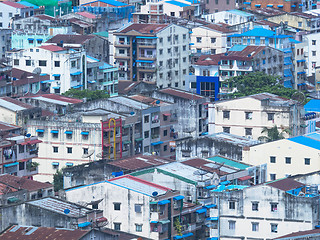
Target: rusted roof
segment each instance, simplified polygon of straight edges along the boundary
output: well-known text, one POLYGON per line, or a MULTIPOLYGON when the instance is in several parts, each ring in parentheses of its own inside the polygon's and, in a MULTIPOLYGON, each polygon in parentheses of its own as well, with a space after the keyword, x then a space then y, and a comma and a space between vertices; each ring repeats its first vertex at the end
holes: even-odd
POLYGON ((0 235, 0 239, 24 240, 45 240, 43 239, 50 240, 78 240, 80 239, 89 232, 89 230, 69 229, 63 229, 43 227, 25 226, 14 225, 4 230, 0 235))
POLYGON ((157 33, 168 26, 168 24, 142 24, 134 23, 125 28, 120 31, 120 33, 125 33, 129 32, 133 30, 143 34, 153 34, 157 33))
POLYGON ((277 188, 284 191, 287 191, 301 187, 302 187, 305 185, 301 183, 290 178, 286 178, 274 181, 265 184, 271 186, 275 188, 277 188))
POLYGON ((38 15, 33 16, 42 20, 47 20, 51 21, 55 20, 55 18, 48 15, 42 14, 38 15))
POLYGON ((306 13, 300 12, 292 12, 287 14, 291 15, 304 18, 310 19, 315 18, 319 18, 319 16, 314 15, 306 13))
POLYGON ((250 60, 267 47, 264 46, 247 46, 241 51, 228 51, 226 56, 225 54, 221 55, 221 59, 241 60, 250 60))
POLYGON ((105 228, 101 230, 103 232, 113 236, 118 236, 118 239, 121 240, 130 240, 137 239, 146 240, 149 238, 142 237, 132 234, 124 232, 118 231, 112 230, 114 229, 105 228))
POLYGON ((121 160, 109 162, 108 164, 111 165, 118 167, 125 170, 138 170, 146 168, 149 168, 173 162, 169 159, 157 156, 138 155, 133 157, 128 158, 121 160))
MULTIPOLYGON (((15 99, 8 97, 1 97, 0 100, 8 102, 23 108, 28 109, 34 108, 34 106, 27 104, 15 99)), ((2 107, 6 107, 5 105, 1 105, 2 107)))
POLYGON ((219 32, 225 33, 229 33, 236 32, 224 26, 217 24, 209 24, 202 27, 206 27, 219 32))
POLYGON ((159 92, 165 93, 173 96, 190 100, 196 100, 203 99, 205 98, 199 95, 187 92, 177 89, 170 88, 166 88, 164 89, 159 90, 159 92))
POLYGON ((15 2, 7 1, 5 1, 3 2, 2 3, 15 8, 23 9, 28 8, 32 8, 15 2))
POLYGON ((214 172, 221 176, 229 173, 220 170, 216 170, 211 167, 205 166, 208 165, 209 165, 213 162, 208 160, 197 158, 193 158, 195 159, 191 159, 181 162, 184 164, 197 168, 202 169, 209 172, 213 173, 214 172))
MULTIPOLYGON (((313 230, 309 230, 303 231, 295 232, 282 236, 273 239, 276 240, 282 240, 280 239, 287 240, 296 237, 302 237, 298 239, 301 239, 305 237, 308 238, 310 234, 311 236, 309 237, 320 237, 320 229, 311 229, 313 230)), ((314 239, 316 238, 311 238, 314 239)))
POLYGON ((12 81, 12 85, 16 86, 20 86, 22 85, 35 83, 50 79, 50 76, 48 75, 43 76, 29 72, 19 69, 13 68, 12 71, 12 77, 16 79, 17 80, 12 81))
POLYGON ((219 65, 219 62, 221 58, 222 54, 217 54, 215 55, 201 55, 195 64, 196 65, 206 66, 217 65, 215 66, 219 65))
POLYGON ((75 13, 77 14, 90 19, 96 19, 97 18, 96 15, 92 14, 88 12, 79 12, 75 13))
POLYGON ((40 48, 53 52, 56 52, 65 50, 64 48, 54 45, 47 45, 43 46, 40 46, 40 48))
POLYGON ((8 186, 8 185, 0 183, 0 195, 8 194, 9 193, 19 191, 16 189, 8 186))
POLYGON ((139 84, 139 82, 135 82, 126 80, 119 80, 118 83, 118 90, 119 94, 125 94, 131 89, 135 86, 139 84))
POLYGON ((7 174, 3 175, 0 175, 0 183, 6 184, 11 187, 18 189, 25 189, 29 191, 33 191, 48 188, 53 187, 53 185, 49 183, 44 183, 28 179, 21 177, 14 176, 12 175, 7 174))
POLYGON ((78 44, 82 44, 88 40, 94 38, 94 36, 92 35, 86 35, 68 34, 58 34, 53 37, 54 38, 49 39, 46 43, 56 43, 58 44, 63 43, 78 44))
POLYGON ((56 100, 73 104, 80 103, 84 101, 80 99, 72 98, 56 94, 39 94, 41 95, 37 95, 25 97, 18 98, 20 99, 25 98, 36 98, 40 97, 49 99, 56 100))
POLYGON ((253 23, 255 23, 263 25, 268 25, 270 27, 277 27, 281 25, 270 21, 264 20, 258 20, 253 23))
POLYGON ((254 14, 258 14, 268 17, 280 15, 286 14, 287 12, 274 8, 255 8, 257 9, 248 10, 254 14))
POLYGON ((19 129, 22 127, 15 125, 4 122, 1 122, 0 120, 0 132, 5 131, 17 129, 19 129))

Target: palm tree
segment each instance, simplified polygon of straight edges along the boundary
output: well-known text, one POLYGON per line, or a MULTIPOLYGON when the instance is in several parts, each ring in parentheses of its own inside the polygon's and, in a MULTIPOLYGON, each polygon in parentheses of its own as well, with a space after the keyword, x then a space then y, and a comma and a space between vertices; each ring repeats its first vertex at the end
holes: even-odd
POLYGON ((280 128, 283 130, 279 131, 277 126, 275 125, 274 127, 270 128, 264 127, 261 133, 263 134, 265 133, 268 135, 266 136, 261 136, 257 139, 260 141, 265 142, 270 142, 282 139, 284 139, 284 133, 290 134, 290 130, 282 127, 280 128))

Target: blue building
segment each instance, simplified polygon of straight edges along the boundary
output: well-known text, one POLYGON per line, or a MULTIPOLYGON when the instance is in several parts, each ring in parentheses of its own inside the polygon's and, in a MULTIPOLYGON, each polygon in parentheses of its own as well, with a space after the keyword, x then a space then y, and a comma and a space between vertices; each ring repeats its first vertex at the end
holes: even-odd
POLYGON ((193 92, 203 96, 209 97, 211 102, 212 101, 216 101, 220 99, 218 98, 219 92, 219 77, 217 76, 201 76, 189 75, 185 77, 186 83, 186 91, 193 92))

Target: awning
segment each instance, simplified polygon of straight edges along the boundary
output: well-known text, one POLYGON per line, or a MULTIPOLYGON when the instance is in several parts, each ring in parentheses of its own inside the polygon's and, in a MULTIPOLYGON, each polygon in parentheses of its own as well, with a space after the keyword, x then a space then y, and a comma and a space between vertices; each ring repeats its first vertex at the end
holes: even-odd
POLYGON ((17 162, 13 162, 15 163, 5 164, 4 167, 9 167, 14 166, 20 164, 17 162))
POLYGON ((60 74, 53 74, 52 76, 57 77, 55 76, 60 76, 60 74))
POLYGON ((26 144, 30 145, 37 144, 37 143, 41 143, 42 141, 37 139, 33 139, 35 140, 32 140, 20 143, 20 145, 28 145, 26 144))
POLYGON ((157 202, 155 201, 151 201, 150 204, 157 204, 157 202))
POLYGON ((135 38, 140 39, 156 39, 159 37, 154 37, 142 36, 138 36, 135 38))
POLYGON ((208 209, 209 208, 214 208, 218 206, 215 204, 211 204, 209 205, 203 206, 208 209))
POLYGON ((138 138, 136 139, 134 140, 136 141, 143 141, 143 138, 138 138))
POLYGON ((218 221, 219 218, 217 217, 210 217, 205 219, 208 221, 218 221))
POLYGON ((55 134, 59 133, 59 130, 51 130, 51 133, 55 133, 55 134))
POLYGON ((73 133, 72 131, 65 131, 65 134, 69 134, 69 135, 73 133))
POLYGON ((86 222, 78 224, 78 227, 83 228, 88 226, 91 225, 91 222, 86 222))
POLYGON ((185 198, 184 196, 180 195, 172 198, 174 199, 172 200, 181 200, 185 198))
POLYGON ((87 82, 91 84, 96 83, 96 81, 89 81, 87 82))
POLYGON ((159 201, 158 204, 159 205, 164 205, 170 203, 170 200, 161 200, 163 201, 159 201))
POLYGON ((230 183, 230 181, 223 181, 225 182, 221 182, 220 185, 226 185, 230 183))
POLYGON ((45 81, 41 81, 41 83, 50 83, 54 81, 55 80, 43 80, 45 81))
POLYGON ((59 162, 52 162, 52 165, 55 166, 59 166, 59 162))
POLYGON ((51 88, 55 89, 60 89, 60 87, 58 86, 54 87, 51 88))
POLYGON ((307 60, 302 59, 301 60, 297 60, 297 62, 305 62, 307 60))
POLYGON ((130 144, 132 142, 129 140, 125 141, 123 141, 123 144, 130 144))
POLYGON ((273 7, 273 4, 268 4, 267 7, 273 7))
POLYGON ((167 116, 171 116, 171 114, 169 113, 165 113, 162 115, 167 116))
POLYGON ((152 146, 158 145, 164 143, 161 141, 157 141, 159 142, 151 143, 152 146))
POLYGON ((76 86, 71 87, 74 89, 80 88, 84 85, 78 85, 76 86))
POLYGON ((44 131, 44 129, 37 129, 36 132, 40 132, 43 133, 44 131))
POLYGON ((12 198, 8 198, 7 201, 9 203, 14 203, 20 201, 20 199, 16 197, 10 197, 12 198))
POLYGON ((43 41, 43 39, 35 39, 38 41, 43 41))
POLYGON ((243 181, 248 180, 252 178, 252 176, 246 176, 238 178, 239 180, 243 181))
POLYGON ((297 6, 295 5, 290 6, 293 8, 294 8, 297 6))
POLYGON ((284 6, 282 5, 277 5, 278 8, 282 8, 284 6))
POLYGON ((299 4, 299 6, 303 6, 303 4, 299 4))
POLYGON ((170 220, 163 220, 159 221, 159 223, 164 224, 170 223, 170 220))
POLYGON ((300 75, 301 74, 305 74, 307 72, 298 72, 296 73, 300 75))
POLYGON ((255 4, 255 7, 261 7, 261 4, 255 4))
POLYGON ((159 222, 157 221, 152 221, 150 223, 158 224, 157 223, 159 222))
POLYGON ((73 163, 69 162, 68 163, 67 161, 66 166, 73 166, 73 163))
POLYGON ((182 237, 184 238, 188 237, 193 236, 193 233, 190 232, 190 233, 183 234, 182 237))
POLYGON ((195 212, 199 214, 206 213, 207 209, 205 208, 203 208, 198 210, 195 212))
POLYGON ((35 39, 33 38, 28 38, 28 41, 33 40, 35 39))
POLYGON ((204 189, 209 189, 207 190, 215 188, 217 186, 215 185, 212 185, 204 187, 204 189))
POLYGON ((137 63, 152 63, 155 61, 147 60, 136 60, 137 63))
POLYGON ((245 2, 242 4, 251 5, 251 2, 245 2))
POLYGON ((189 45, 194 45, 194 43, 189 43, 189 45))
POLYGON ((207 240, 219 240, 219 238, 217 237, 214 237, 210 238, 205 239, 207 240))
POLYGON ((79 72, 70 73, 71 76, 74 76, 82 74, 82 72, 81 71, 77 71, 79 72))
POLYGON ((81 135, 89 135, 89 132, 85 131, 83 131, 82 130, 81 135))
POLYGON ((175 240, 184 238, 182 236, 178 235, 177 235, 172 238, 175 240))

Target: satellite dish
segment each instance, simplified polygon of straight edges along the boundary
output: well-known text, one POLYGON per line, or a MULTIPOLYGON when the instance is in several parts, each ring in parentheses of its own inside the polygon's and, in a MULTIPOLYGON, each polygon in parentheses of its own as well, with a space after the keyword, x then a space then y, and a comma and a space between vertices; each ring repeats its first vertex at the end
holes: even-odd
POLYGON ((34 74, 41 74, 41 70, 42 71, 40 67, 35 68, 32 72, 34 74))
POLYGON ((158 100, 157 99, 156 104, 160 104, 160 100, 158 100))
POLYGON ((156 191, 152 193, 152 197, 153 195, 154 197, 158 195, 158 191, 157 193, 156 191))
POLYGON ((102 153, 99 153, 95 156, 98 158, 102 159, 102 153))
POLYGON ((70 209, 65 209, 64 212, 65 214, 69 214, 70 213, 70 209))
POLYGON ((303 92, 297 91, 299 92, 295 92, 292 96, 291 99, 297 101, 299 105, 303 105, 305 101, 306 98, 303 92))
POLYGON ((83 154, 82 157, 83 158, 88 158, 92 156, 94 152, 94 150, 90 150, 90 152, 89 150, 87 154, 83 154))
POLYGON ((31 137, 31 135, 32 134, 28 133, 26 135, 27 138, 31 137))
POLYGON ((134 115, 136 113, 133 111, 129 113, 131 114, 129 115, 134 115))

